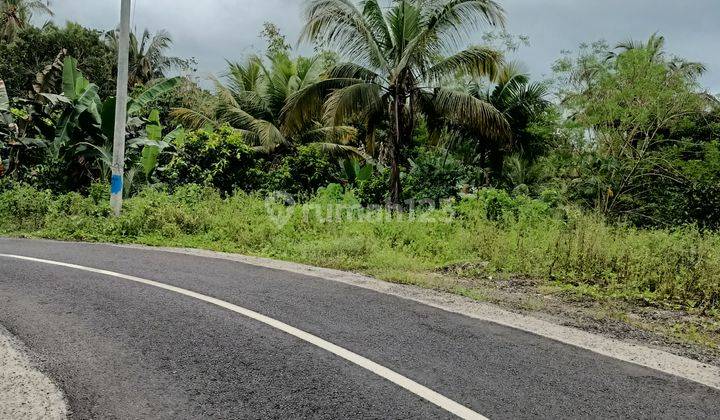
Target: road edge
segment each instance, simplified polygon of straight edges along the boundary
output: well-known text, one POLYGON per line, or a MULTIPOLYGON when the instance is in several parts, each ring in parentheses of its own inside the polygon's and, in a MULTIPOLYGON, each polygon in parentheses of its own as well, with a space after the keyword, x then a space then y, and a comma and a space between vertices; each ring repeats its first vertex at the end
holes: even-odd
POLYGON ((58 386, 46 375, 39 368, 28 349, 0 324, 0 418, 15 419, 36 419, 63 420, 68 418, 68 406, 64 395, 58 386))
POLYGON ((122 244, 106 244, 117 247, 161 251, 231 261, 304 275, 354 286, 412 301, 446 311, 528 332, 540 336, 590 351, 608 357, 642 366, 705 385, 720 390, 720 368, 661 350, 602 336, 571 327, 554 324, 548 321, 508 311, 490 303, 480 302, 462 296, 425 289, 416 286, 391 283, 355 273, 260 257, 190 248, 177 248, 122 244))

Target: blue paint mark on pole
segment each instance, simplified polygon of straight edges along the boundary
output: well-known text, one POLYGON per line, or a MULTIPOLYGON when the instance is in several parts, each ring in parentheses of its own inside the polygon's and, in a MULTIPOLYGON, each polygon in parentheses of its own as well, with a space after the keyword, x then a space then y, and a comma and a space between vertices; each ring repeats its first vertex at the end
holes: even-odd
POLYGON ((123 188, 123 177, 120 175, 113 175, 111 179, 111 194, 118 194, 122 192, 123 188))

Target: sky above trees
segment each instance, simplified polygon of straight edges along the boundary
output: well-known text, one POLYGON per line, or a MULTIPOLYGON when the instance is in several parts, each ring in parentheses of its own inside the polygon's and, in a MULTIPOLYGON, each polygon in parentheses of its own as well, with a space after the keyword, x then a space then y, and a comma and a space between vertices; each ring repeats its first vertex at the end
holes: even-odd
MULTIPOLYGON (((516 55, 535 76, 539 78, 550 74, 552 64, 564 50, 575 50, 580 43, 604 39, 612 45, 630 38, 644 41, 655 31, 667 37, 667 49, 671 53, 705 63, 709 69, 702 82, 715 93, 720 92, 720 56, 717 52, 717 43, 720 38, 720 26, 716 23, 720 12, 720 2, 714 0, 499 0, 508 13, 508 29, 512 34, 529 36, 530 45, 521 47, 516 55)), ((224 71, 227 59, 237 60, 246 55, 264 50, 264 42, 258 37, 264 21, 274 21, 286 34, 294 45, 302 25, 302 0, 144 0, 135 0, 133 24, 137 29, 169 29, 175 40, 174 55, 197 58, 200 77, 224 71)), ((59 23, 70 19, 87 26, 104 29, 115 25, 119 14, 119 0, 54 0, 55 21, 59 23)))

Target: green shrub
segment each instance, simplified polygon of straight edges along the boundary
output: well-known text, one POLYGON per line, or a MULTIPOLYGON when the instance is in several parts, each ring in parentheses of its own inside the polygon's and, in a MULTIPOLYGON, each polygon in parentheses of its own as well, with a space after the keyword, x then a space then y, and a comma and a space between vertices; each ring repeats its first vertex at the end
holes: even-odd
POLYGON ((294 153, 284 157, 278 166, 273 167, 268 177, 268 181, 264 188, 265 192, 272 192, 283 191, 301 199, 310 198, 320 187, 324 187, 333 182, 337 182, 340 178, 338 165, 328 159, 327 155, 317 148, 300 145, 294 153))
POLYGON ((35 230, 45 227, 46 217, 53 203, 53 197, 51 192, 47 191, 39 191, 31 187, 23 185, 17 185, 0 193, 0 227, 6 231, 35 230))
POLYGON ((294 260, 305 263, 366 272, 392 281, 409 282, 450 265, 460 264, 475 267, 469 275, 521 275, 553 282, 568 290, 649 303, 674 305, 705 310, 720 310, 720 235, 688 227, 674 230, 651 230, 608 225, 601 217, 570 207, 560 209, 545 201, 511 195, 504 191, 487 189, 442 209, 416 214, 393 214, 383 209, 361 212, 354 192, 332 183, 305 204, 291 206, 267 201, 240 191, 224 198, 214 189, 198 185, 178 187, 173 194, 148 188, 126 201, 121 218, 110 217, 105 187, 93 186, 89 197, 73 193, 57 196, 25 186, 15 186, 0 193, 0 232, 6 234, 26 234, 57 239, 126 242, 206 248, 294 260), (322 212, 317 218, 306 210, 314 206, 322 212))
POLYGON ((358 180, 355 190, 355 194, 364 206, 375 205, 385 205, 388 199, 390 172, 387 168, 375 172, 368 180, 358 180))
POLYGON ((458 197, 460 190, 460 185, 463 180, 464 170, 461 164, 441 151, 429 151, 421 149, 416 157, 412 162, 411 168, 405 179, 405 196, 416 201, 431 201, 438 207, 441 200, 458 197))
POLYGON ((181 144, 177 145, 177 152, 160 175, 161 179, 171 187, 189 184, 196 184, 209 186, 220 191, 224 194, 230 194, 236 190, 252 191, 258 189, 264 184, 266 175, 262 168, 263 162, 250 146, 243 141, 242 135, 236 132, 231 128, 226 126, 218 130, 200 130, 190 133, 181 144))

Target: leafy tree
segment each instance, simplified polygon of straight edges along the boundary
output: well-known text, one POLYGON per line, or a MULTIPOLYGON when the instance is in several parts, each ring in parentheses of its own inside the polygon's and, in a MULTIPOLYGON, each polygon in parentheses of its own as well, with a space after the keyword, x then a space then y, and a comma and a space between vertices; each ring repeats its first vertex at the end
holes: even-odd
POLYGON ((181 141, 177 142, 176 152, 166 167, 159 175, 162 180, 173 186, 189 184, 197 184, 211 186, 226 194, 230 194, 239 189, 249 191, 256 189, 265 172, 256 167, 255 153, 249 145, 243 141, 242 135, 227 126, 217 129, 206 130, 202 129, 190 133, 181 141))
POLYGON ((306 10, 306 25, 301 39, 313 41, 320 47, 336 51, 346 61, 335 66, 329 72, 329 77, 302 90, 291 98, 285 110, 288 127, 299 125, 324 103, 324 119, 327 125, 338 125, 349 119, 358 119, 364 123, 366 141, 372 141, 387 126, 387 138, 382 138, 391 167, 390 196, 392 204, 399 205, 402 195, 400 172, 419 116, 423 116, 435 127, 450 124, 464 126, 492 138, 509 137, 509 126, 504 116, 490 104, 464 92, 443 87, 442 80, 459 74, 496 77, 501 60, 500 54, 489 48, 474 46, 456 51, 471 30, 485 23, 491 26, 503 26, 504 12, 496 2, 489 0, 397 0, 385 9, 378 0, 367 0, 357 5, 348 0, 310 0, 306 10))
POLYGON ((53 14, 50 8, 50 4, 49 0, 44 1, 40 0, 0 0, 0 39, 4 42, 10 42, 14 39, 18 32, 28 27, 30 21, 34 14, 46 14, 52 16, 53 14))
POLYGON ((567 88, 562 92, 565 106, 572 112, 573 122, 583 128, 593 153, 586 154, 579 166, 579 176, 575 185, 595 196, 595 206, 605 213, 635 220, 646 219, 653 223, 652 209, 657 203, 653 190, 664 181, 679 182, 678 169, 668 164, 666 149, 682 139, 677 137, 678 129, 696 119, 713 105, 708 96, 700 90, 697 80, 698 72, 682 70, 664 57, 661 38, 652 37, 648 43, 623 46, 618 53, 608 54, 604 43, 598 43, 585 50, 576 61, 567 59, 560 61, 556 67, 567 78, 567 88))
MULTIPOLYGON (((55 62, 60 54, 65 51, 59 62, 61 66, 63 56, 71 56, 77 59, 79 69, 91 80, 96 81, 101 97, 114 95, 115 81, 114 67, 116 59, 112 51, 103 40, 102 32, 85 28, 75 23, 68 23, 64 28, 50 24, 42 28, 29 27, 18 33, 14 41, 10 43, 0 42, 0 79, 5 80, 10 97, 27 97, 36 90, 33 86, 37 80, 37 75, 55 62)), ((55 78, 51 84, 42 89, 47 92, 59 89, 59 78, 55 78)))
POLYGON ((465 169, 461 163, 456 161, 452 157, 448 158, 443 151, 421 149, 415 158, 411 160, 411 167, 407 175, 407 187, 406 196, 415 200, 417 205, 432 205, 439 208, 441 200, 458 196, 460 191, 461 183, 465 174, 465 169))
POLYGON ((267 42, 267 54, 270 56, 274 56, 280 54, 284 54, 289 55, 291 47, 287 42, 287 38, 273 22, 265 22, 263 25, 263 29, 260 36, 267 42))
POLYGON ((667 59, 665 48, 665 38, 655 32, 646 42, 639 42, 631 39, 620 43, 616 46, 615 51, 608 52, 607 59, 610 60, 616 59, 620 54, 634 50, 645 50, 647 53, 647 57, 650 62, 662 64, 667 67, 669 71, 683 74, 689 77, 696 77, 704 74, 707 70, 706 66, 702 63, 689 61, 678 57, 674 57, 667 59))
MULTIPOLYGON (((190 67, 191 61, 183 58, 168 56, 168 50, 172 47, 173 41, 170 33, 162 29, 153 35, 146 29, 139 38, 135 33, 130 33, 129 55, 129 86, 145 85, 155 80, 167 77, 168 72, 175 69, 184 70, 190 67)), ((117 57, 119 31, 115 30, 106 34, 107 43, 117 57)))

